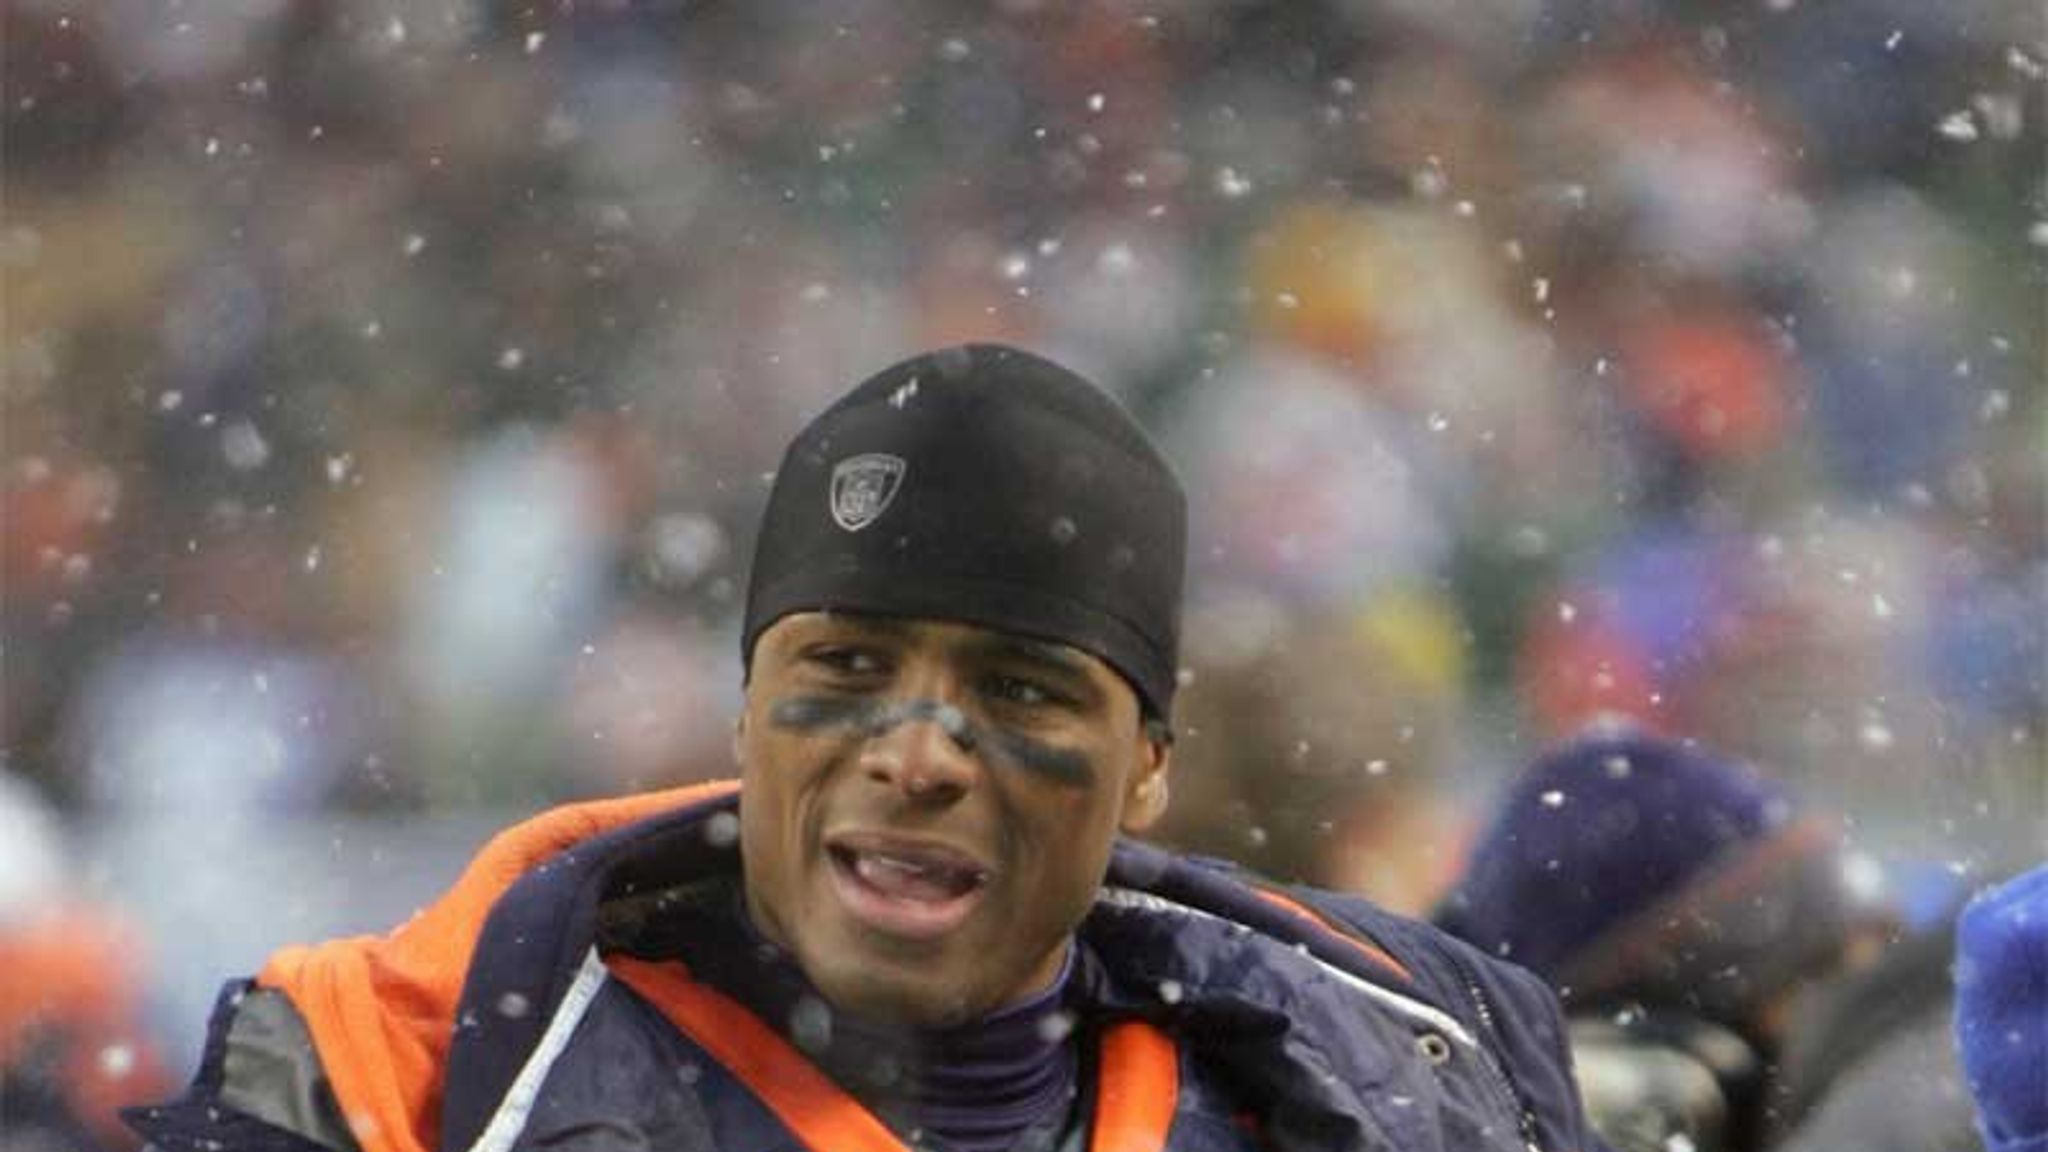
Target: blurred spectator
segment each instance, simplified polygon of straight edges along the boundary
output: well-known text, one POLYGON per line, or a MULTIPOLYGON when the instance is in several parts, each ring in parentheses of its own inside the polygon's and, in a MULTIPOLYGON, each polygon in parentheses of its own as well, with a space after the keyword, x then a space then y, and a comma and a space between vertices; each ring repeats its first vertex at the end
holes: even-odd
POLYGON ((1795 1006, 1774 1068, 1767 1125, 1780 1152, 1977 1152, 1968 1094, 1950 1038, 1953 1003, 1954 907, 1952 900, 1930 923, 1916 927, 1909 923, 1865 968, 1814 988, 1795 1006))
POLYGON ((1458 859, 1462 828, 1441 766, 1453 761, 1460 643, 1445 605, 1425 597, 1388 595, 1355 612, 1287 613, 1249 599, 1191 616, 1185 642, 1192 673, 1180 696, 1174 803, 1157 835, 1183 849, 1244 863, 1272 877, 1363 894, 1394 910, 1420 915, 1439 897, 1458 859), (1274 627, 1280 631, 1246 646, 1243 630, 1274 627))
POLYGON ((1977 1124, 1987 1152, 2040 1152, 2048 1147, 2048 1045, 2048 866, 2038 866, 1980 894, 1962 912, 1956 951, 1955 1039, 1976 1107, 1977 1124))
POLYGON ((1552 177, 1579 190, 1568 194, 1593 213, 1591 226, 1679 274, 1733 278, 1799 239, 1812 216, 1795 185, 1796 170, 1785 138, 1792 125, 1775 123, 1754 104, 1727 99, 1712 71, 1721 62, 1680 42, 1682 22, 1668 19, 1663 25, 1629 42, 1566 64, 1556 83, 1547 88, 1527 130, 1528 160, 1536 175, 1552 177))
POLYGON ((1897 925, 1875 862, 1851 850, 1828 822, 1798 811, 1787 793, 1752 769, 1685 744, 1622 727, 1595 730, 1542 756, 1512 783, 1435 918, 1442 926, 1496 955, 1522 963, 1551 981, 1566 1004, 1590 1115, 1610 1140, 1625 1149, 1660 1149, 1679 1138, 1703 1149, 1759 1149, 1773 1142, 1782 1055, 1801 999, 1815 988, 1868 965, 1897 925))
POLYGON ((1443 560, 1447 545, 1443 510, 1416 434, 1392 413, 1345 386, 1342 377, 1325 366, 1289 353, 1260 351, 1182 393, 1163 419, 1163 445, 1190 489, 1190 568, 1196 603, 1212 588, 1220 598, 1248 588, 1277 598, 1283 610, 1357 603, 1391 585, 1416 583, 1443 560))
POLYGON ((81 1152, 131 1148, 136 1142, 119 1121, 117 1109, 160 1096, 171 1085, 143 1019, 143 997, 152 962, 119 917, 77 895, 61 825, 28 785, 0 771, 0 971, 7 975, 0 983, 0 1143, 11 1149, 81 1152))
POLYGON ((728 665, 737 637, 711 632, 648 607, 629 608, 606 626, 570 675, 563 707, 565 728, 578 737, 568 776, 571 791, 579 795, 611 795, 724 777, 728 773, 732 718, 741 702, 728 665))
POLYGON ((430 798, 444 804, 549 794, 558 756, 543 704, 556 696, 572 659, 596 628, 620 528, 609 512, 596 457, 577 454, 561 443, 537 443, 534 430, 512 428, 460 460, 423 532, 433 541, 412 577, 401 636, 401 666, 423 730, 418 753, 430 798))

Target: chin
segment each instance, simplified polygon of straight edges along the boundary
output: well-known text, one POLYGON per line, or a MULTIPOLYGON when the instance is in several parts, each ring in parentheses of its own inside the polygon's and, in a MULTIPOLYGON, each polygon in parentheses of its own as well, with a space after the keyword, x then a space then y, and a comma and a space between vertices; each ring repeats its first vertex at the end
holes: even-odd
POLYGON ((927 1029, 944 1027, 970 1020, 978 1009, 973 996, 934 983, 928 975, 915 972, 877 972, 871 966, 844 972, 806 972, 833 1007, 868 1021, 927 1029))

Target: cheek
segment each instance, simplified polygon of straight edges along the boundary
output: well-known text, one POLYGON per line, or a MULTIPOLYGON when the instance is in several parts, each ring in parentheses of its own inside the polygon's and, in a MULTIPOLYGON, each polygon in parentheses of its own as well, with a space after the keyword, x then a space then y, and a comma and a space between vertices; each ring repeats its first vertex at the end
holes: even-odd
POLYGON ((743 781, 751 788, 758 786, 764 789, 788 791, 792 784, 799 782, 807 766, 816 756, 806 751, 816 741, 777 725, 765 709, 751 712, 736 744, 743 781))
POLYGON ((743 801, 742 836, 761 839, 760 844, 801 844, 817 815, 814 802, 835 774, 834 766, 844 761, 844 740, 831 733, 816 734, 792 733, 765 722, 765 716, 753 716, 738 742, 743 801))
POLYGON ((1026 785, 1023 796, 1012 795, 1013 826, 1028 828, 1032 852, 1038 857, 1035 870, 1052 883, 1079 885, 1100 878, 1089 874, 1100 869, 1117 834, 1123 806, 1118 775, 1112 766, 1096 786, 1084 789, 1051 786, 1033 781, 1026 785))
POLYGON ((1020 927, 1035 935, 1062 934, 1072 930, 1093 905, 1105 873, 1115 834, 1113 806, 1099 799, 1077 801, 1054 822, 1040 826, 1039 858, 1028 885, 1031 893, 1031 908, 1017 920, 1020 927))
POLYGON ((774 735, 757 726, 751 726, 739 741, 742 792, 741 811, 742 844, 751 866, 768 846, 778 844, 792 825, 796 781, 789 770, 791 760, 774 735))

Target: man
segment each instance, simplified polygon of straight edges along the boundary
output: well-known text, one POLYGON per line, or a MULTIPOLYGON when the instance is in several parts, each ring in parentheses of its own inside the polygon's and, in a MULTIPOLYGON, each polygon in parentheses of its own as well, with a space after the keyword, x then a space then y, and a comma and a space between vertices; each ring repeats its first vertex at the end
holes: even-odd
POLYGON ((562 808, 494 840, 449 894, 391 936, 286 950, 224 999, 201 1070, 185 1100, 133 1116, 158 1147, 183 1150, 663 1149, 976 1152, 1113 1150, 1576 1149, 1587 1146, 1554 1001, 1534 978, 1360 901, 1267 886, 1118 838, 1149 826, 1166 804, 1186 516, 1178 483, 1135 424, 1091 384, 1015 349, 977 346, 940 351, 882 371, 818 417, 787 449, 760 531, 745 611, 746 700, 734 736, 741 783, 562 808))
POLYGON ((1922 971, 1916 942, 1893 944, 1899 924, 1874 862, 1852 850, 1836 829, 1755 769, 1690 743, 1604 723, 1542 755, 1512 781, 1435 920, 1450 932, 1552 980, 1565 1004, 1587 1108, 1603 1139, 1625 1152, 1686 1146, 1712 1152, 1849 1147, 1943 1152, 1969 1136, 1946 1087, 1954 1082, 1952 1054, 1920 1042, 1926 1020, 1945 1021, 1943 973, 1922 971), (1835 1101, 1858 1103, 1844 1116, 1835 1101))

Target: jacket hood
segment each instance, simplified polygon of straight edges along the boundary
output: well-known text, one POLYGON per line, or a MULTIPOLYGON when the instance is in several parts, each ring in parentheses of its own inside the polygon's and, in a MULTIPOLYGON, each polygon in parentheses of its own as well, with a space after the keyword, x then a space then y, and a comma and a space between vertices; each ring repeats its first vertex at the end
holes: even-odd
POLYGON ((737 784, 722 782, 555 808, 494 836, 444 895, 398 929, 379 937, 354 937, 279 950, 258 975, 258 984, 285 992, 306 1022, 349 1124, 365 1152, 427 1152, 438 1147, 441 1119, 436 1103, 456 1026, 467 970, 492 909, 511 886, 567 849, 640 820, 737 794, 737 784))

